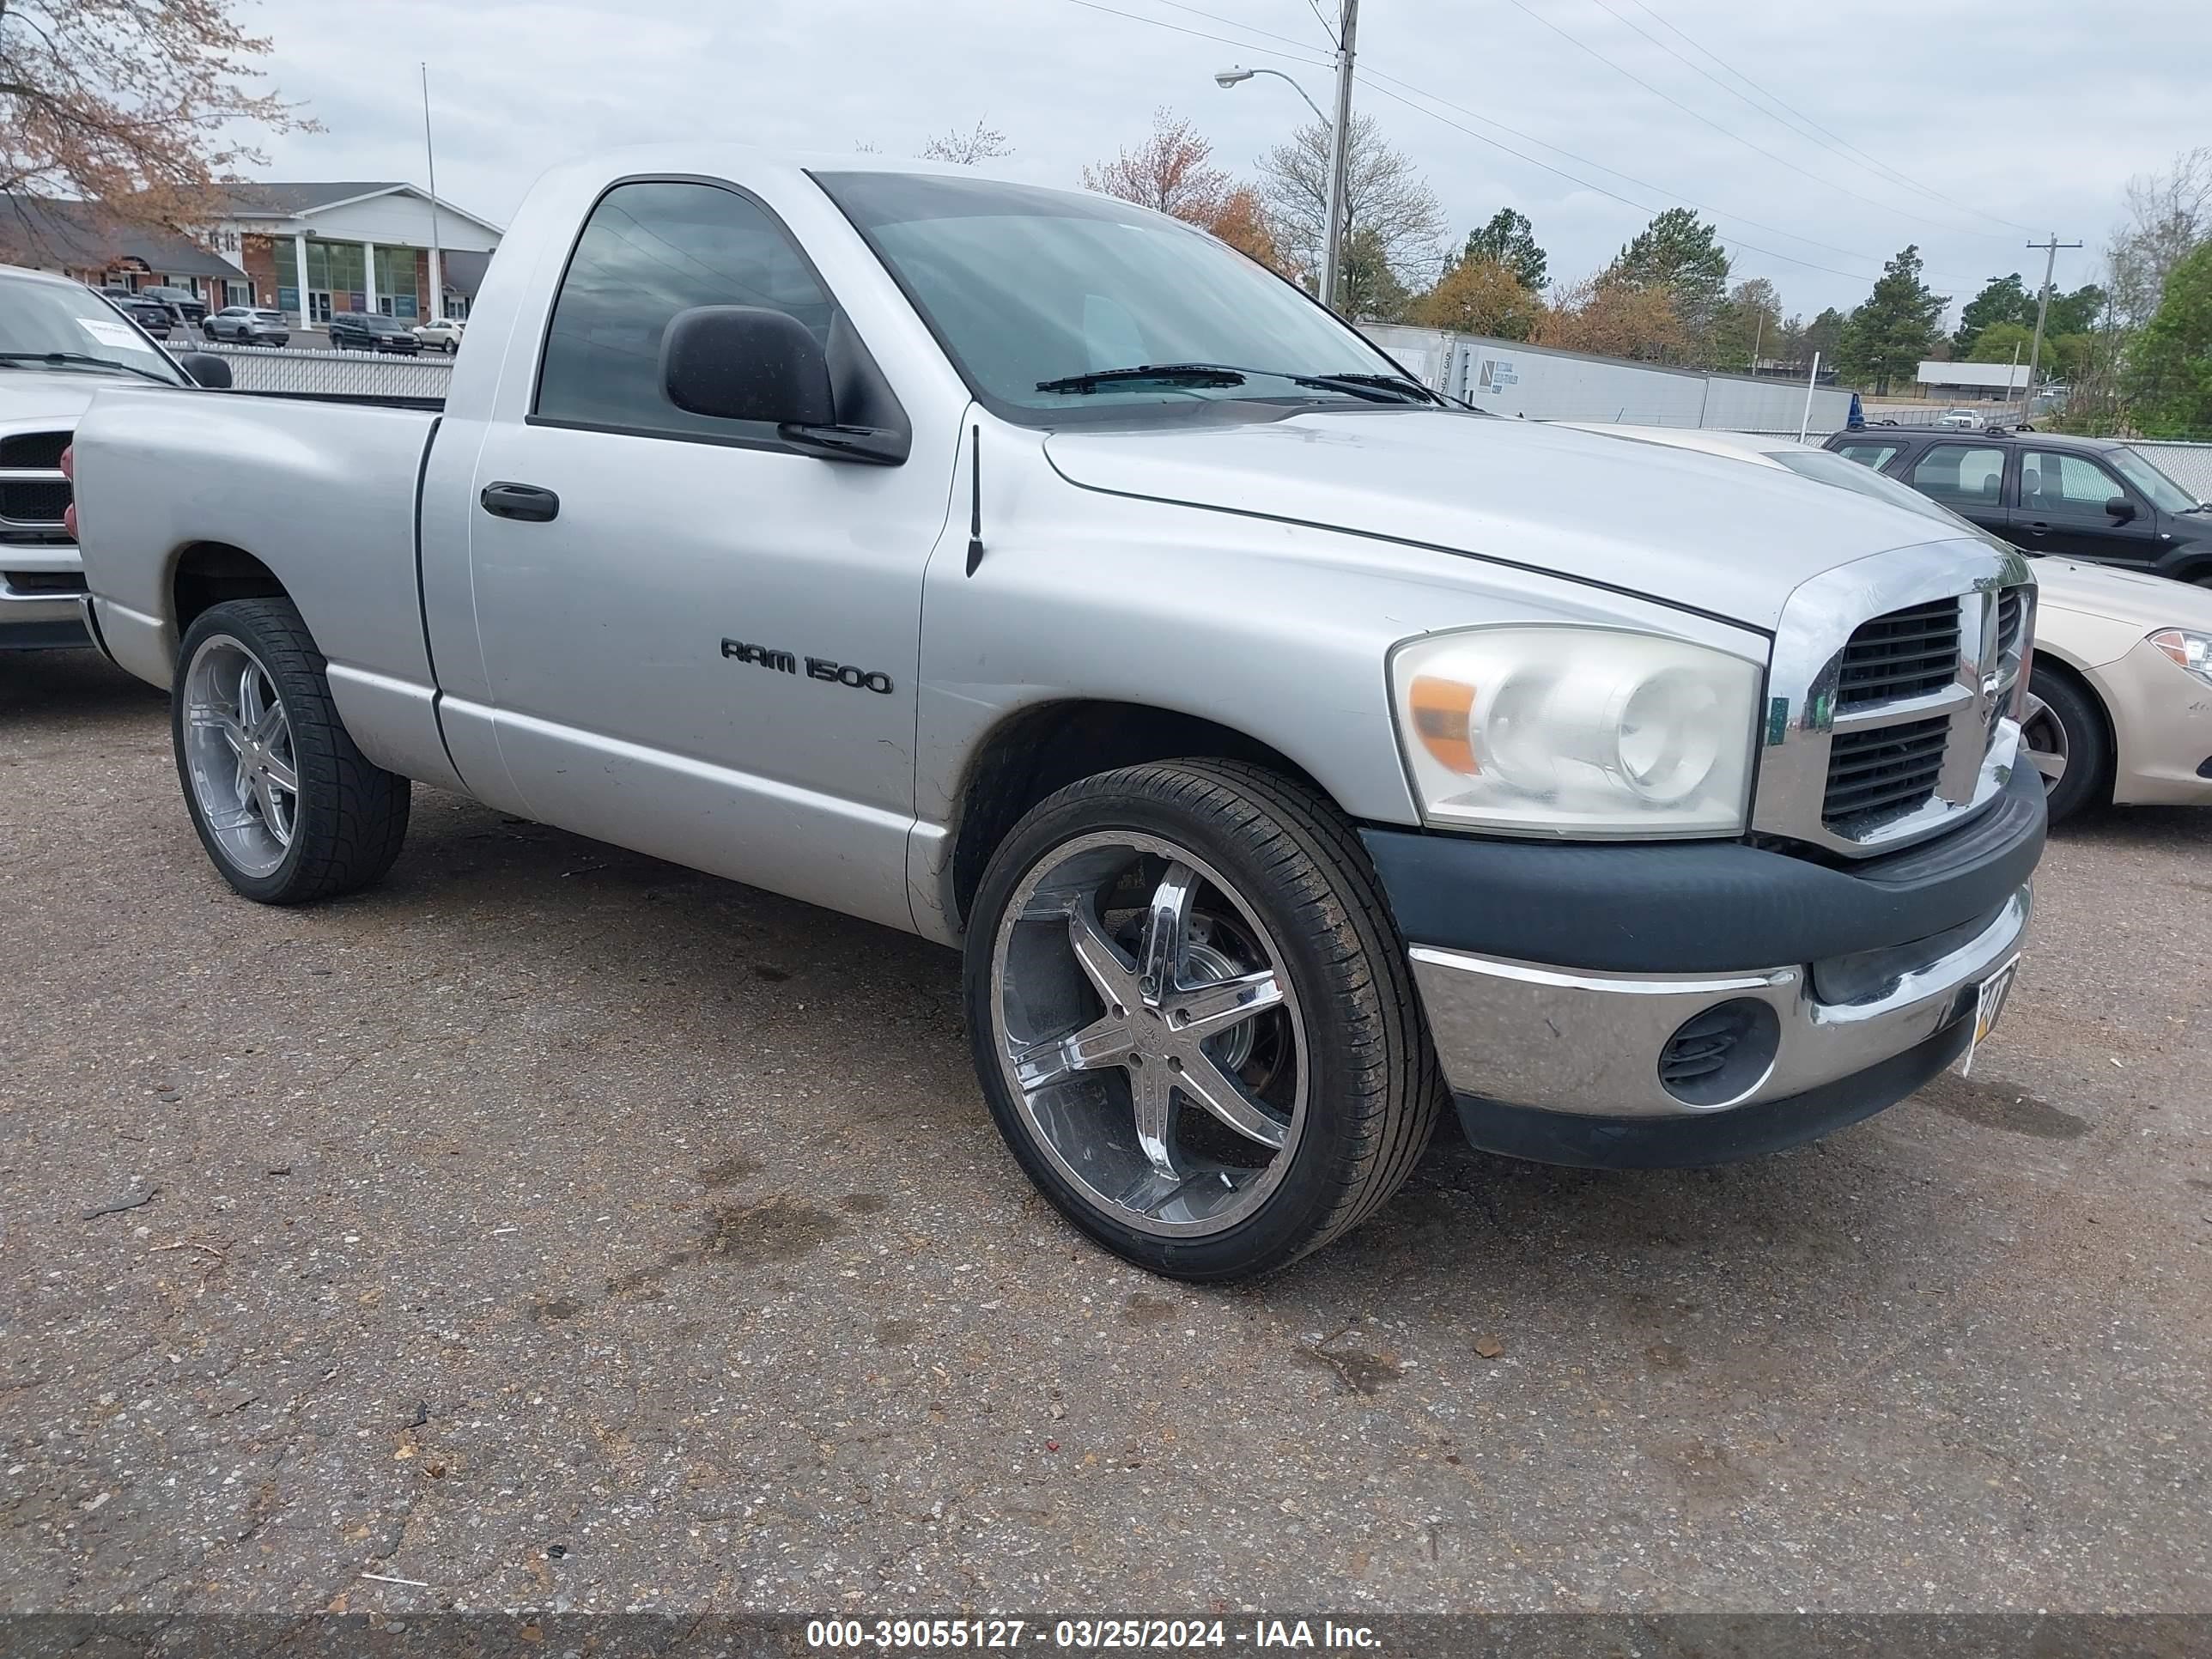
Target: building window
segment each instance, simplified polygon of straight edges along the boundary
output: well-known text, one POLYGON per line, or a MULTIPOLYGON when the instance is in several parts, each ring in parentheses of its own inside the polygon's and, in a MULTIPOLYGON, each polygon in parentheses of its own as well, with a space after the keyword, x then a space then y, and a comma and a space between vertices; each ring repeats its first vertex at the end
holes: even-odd
POLYGON ((416 251, 411 247, 377 247, 375 270, 379 308, 387 314, 411 319, 418 315, 418 278, 416 251))

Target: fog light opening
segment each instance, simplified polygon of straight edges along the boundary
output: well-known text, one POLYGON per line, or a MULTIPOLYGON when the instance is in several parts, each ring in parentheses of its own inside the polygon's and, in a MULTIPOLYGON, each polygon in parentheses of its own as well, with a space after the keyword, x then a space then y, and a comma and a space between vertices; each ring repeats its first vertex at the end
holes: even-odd
POLYGON ((1753 1091, 1770 1073, 1778 1049, 1781 1026, 1774 1009, 1765 1002, 1740 997, 1712 1006, 1691 1017, 1678 1027, 1660 1052, 1657 1070, 1661 1085, 1671 1097, 1691 1107, 1711 1108, 1731 1104, 1753 1091))

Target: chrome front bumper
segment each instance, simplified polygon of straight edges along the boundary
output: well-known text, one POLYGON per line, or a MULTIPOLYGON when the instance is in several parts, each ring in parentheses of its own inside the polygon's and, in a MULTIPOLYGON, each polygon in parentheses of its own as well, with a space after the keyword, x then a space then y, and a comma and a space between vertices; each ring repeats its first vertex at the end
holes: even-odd
POLYGON ((88 643, 82 627, 79 596, 75 594, 18 591, 7 586, 4 577, 0 577, 0 650, 45 647, 81 647, 88 643))
POLYGON ((1925 960, 1915 960, 1910 946, 1880 953, 1881 978, 1856 1000, 1820 1001, 1814 979, 1847 977, 1848 958, 1830 974, 1808 963, 1731 974, 1632 975, 1569 970, 1414 944, 1408 952, 1443 1070, 1455 1094, 1549 1113, 1612 1120, 1706 1118, 1739 1108, 1781 1101, 1849 1079, 1924 1045, 1960 1020, 1974 1018, 1978 986, 2022 947, 2032 909, 2032 888, 2023 884, 1978 932, 1931 941, 1925 960), (1660 1058, 1686 1021, 1740 999, 1770 1008, 1778 1028, 1771 1063, 1725 1099, 1690 1105, 1661 1083, 1660 1058))

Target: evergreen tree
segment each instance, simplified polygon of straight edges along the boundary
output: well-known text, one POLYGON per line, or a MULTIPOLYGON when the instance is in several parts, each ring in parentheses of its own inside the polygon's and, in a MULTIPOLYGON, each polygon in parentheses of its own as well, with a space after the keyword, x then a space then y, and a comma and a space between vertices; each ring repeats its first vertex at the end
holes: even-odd
POLYGON ((1504 266, 1523 288, 1540 292, 1545 285, 1548 262, 1547 253, 1534 240, 1532 222, 1525 216, 1507 206, 1500 209, 1485 226, 1469 234, 1461 258, 1469 262, 1486 260, 1504 266))
POLYGON ((1623 285, 1632 289, 1664 293, 1694 343, 1708 337, 1724 302, 1730 264, 1715 227, 1700 222, 1694 209, 1679 208, 1660 213, 1620 252, 1601 280, 1601 286, 1623 285))
POLYGON ((1958 326, 1952 337, 1953 358, 1967 362, 1982 331, 1999 323, 2026 323, 2032 326, 2035 301, 2024 288, 2022 276, 2016 272, 2002 277, 1992 277, 1962 309, 1958 326))
POLYGON ((1887 264, 1868 301, 1854 310, 1844 327, 1838 348, 1839 367, 1849 377, 1870 385, 1877 394, 1887 394, 1893 380, 1911 376, 1918 362, 1927 357, 1939 338, 1937 324, 1949 300, 1931 291, 1920 278, 1923 264, 1916 246, 1909 245, 1887 264))

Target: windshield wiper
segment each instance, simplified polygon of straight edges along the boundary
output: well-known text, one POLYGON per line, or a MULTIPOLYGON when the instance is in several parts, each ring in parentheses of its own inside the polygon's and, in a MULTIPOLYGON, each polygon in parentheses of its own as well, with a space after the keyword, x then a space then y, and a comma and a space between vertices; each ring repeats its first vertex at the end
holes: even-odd
POLYGON ((1201 363, 1182 363, 1164 365, 1147 365, 1091 372, 1036 382, 1036 390, 1042 392, 1085 392, 1110 384, 1152 380, 1185 386, 1227 387, 1244 384, 1245 372, 1222 365, 1201 363))
POLYGON ((58 351, 0 351, 0 363, 15 364, 41 362, 101 368, 139 374, 165 386, 176 384, 155 371, 125 362, 80 353, 58 351))
POLYGON ((1096 371, 1036 383, 1037 391, 1085 393, 1110 385, 1149 381, 1196 387, 1231 387, 1243 385, 1252 376, 1285 381, 1301 387, 1332 392, 1371 403, 1407 403, 1441 404, 1443 400, 1425 386, 1400 374, 1364 373, 1305 374, 1286 370, 1244 368, 1213 363, 1178 363, 1096 371))
POLYGON ((1376 392, 1395 394, 1389 398, 1372 400, 1415 402, 1443 404, 1443 399, 1429 388, 1406 376, 1392 374, 1358 373, 1286 376, 1300 385, 1344 390, 1355 395, 1372 397, 1376 392))

